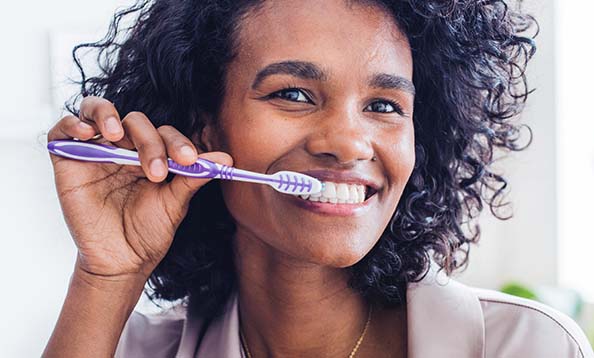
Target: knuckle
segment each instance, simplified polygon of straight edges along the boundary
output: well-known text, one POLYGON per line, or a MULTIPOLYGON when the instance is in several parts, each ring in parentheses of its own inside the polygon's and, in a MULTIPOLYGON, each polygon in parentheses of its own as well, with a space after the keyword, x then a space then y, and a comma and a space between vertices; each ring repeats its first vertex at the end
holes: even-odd
POLYGON ((165 142, 171 142, 175 137, 175 132, 168 126, 161 126, 156 129, 158 133, 162 138, 165 142))
POLYGON ((49 141, 53 140, 56 136, 56 127, 52 127, 48 132, 46 136, 47 140, 49 141))
POLYGON ((58 121, 61 122, 62 122, 70 120, 70 118, 71 118, 74 116, 69 114, 64 116, 58 121))
POLYGON ((135 144, 135 145, 139 153, 148 153, 151 146, 149 143, 143 141, 141 142, 135 144))
POLYGON ((72 117, 68 116, 65 116, 59 123, 54 126, 54 129, 64 133, 68 133, 72 131, 76 122, 72 117))
POLYGON ((64 126, 69 129, 70 129, 77 125, 80 121, 77 117, 71 116, 67 116, 64 120, 64 126))
POLYGON ((139 120, 144 120, 149 118, 142 112, 138 111, 133 111, 129 113, 127 117, 134 118, 132 119, 139 120))
POLYGON ((88 96, 82 99, 80 106, 81 114, 85 115, 86 114, 88 113, 92 115, 95 105, 95 101, 96 97, 92 96, 88 96))
POLYGON ((172 126, 168 124, 164 125, 162 125, 157 128, 157 129, 161 134, 161 132, 166 134, 170 134, 175 132, 175 128, 172 126))
POLYGON ((149 119, 141 112, 134 111, 127 114, 122 121, 122 125, 134 125, 137 123, 143 122, 149 119))
POLYGON ((95 97, 93 96, 87 96, 82 99, 81 104, 80 103, 81 108, 89 105, 91 100, 95 97))
POLYGON ((104 117, 111 115, 118 115, 116 110, 112 103, 105 99, 101 97, 92 96, 88 96, 83 99, 81 103, 80 109, 80 113, 81 117, 91 121, 95 121, 104 117))
POLYGON ((62 117, 58 123, 58 125, 68 124, 69 123, 73 121, 73 119, 78 120, 78 118, 72 115, 67 115, 63 117, 62 117))
POLYGON ((137 147, 138 151, 143 153, 148 157, 152 158, 157 157, 164 157, 165 153, 163 146, 156 143, 152 143, 148 141, 143 141, 139 143, 138 142, 137 147))
POLYGON ((100 101, 96 100, 94 100, 91 104, 90 113, 92 117, 96 119, 100 118, 101 114, 103 111, 102 104, 100 101))

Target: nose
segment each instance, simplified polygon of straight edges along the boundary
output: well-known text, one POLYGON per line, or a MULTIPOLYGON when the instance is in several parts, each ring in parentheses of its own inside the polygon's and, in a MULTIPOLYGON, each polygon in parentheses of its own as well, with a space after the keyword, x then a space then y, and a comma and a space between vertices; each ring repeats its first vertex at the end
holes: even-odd
POLYGON ((340 164, 353 164, 358 161, 369 160, 373 157, 374 153, 369 124, 354 110, 349 111, 344 110, 328 115, 316 122, 316 126, 312 129, 312 133, 306 142, 306 150, 312 155, 324 159, 331 159, 340 164))

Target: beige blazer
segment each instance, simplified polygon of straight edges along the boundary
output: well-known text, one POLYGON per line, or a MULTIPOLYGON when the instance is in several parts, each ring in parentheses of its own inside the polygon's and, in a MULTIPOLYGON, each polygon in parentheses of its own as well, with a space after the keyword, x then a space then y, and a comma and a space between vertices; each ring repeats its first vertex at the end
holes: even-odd
MULTIPOLYGON (((531 357, 546 358, 594 358, 592 348, 578 325, 567 316, 551 308, 533 301, 519 298, 494 291, 468 287, 452 279, 438 279, 429 274, 422 282, 409 285, 407 290, 408 358, 527 358, 531 357)), ((238 324, 237 296, 233 296, 226 305, 224 314, 210 324, 199 347, 197 345, 201 324, 201 318, 189 316, 183 306, 177 306, 162 313, 149 315, 134 312, 129 319, 122 334, 116 353, 117 358, 170 358, 242 358, 238 324)))

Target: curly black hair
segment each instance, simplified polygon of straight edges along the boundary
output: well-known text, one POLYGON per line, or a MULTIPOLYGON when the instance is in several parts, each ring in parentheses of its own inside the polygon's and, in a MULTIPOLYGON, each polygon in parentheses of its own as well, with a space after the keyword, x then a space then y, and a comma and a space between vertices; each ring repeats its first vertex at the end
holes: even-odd
MULTIPOLYGON (((416 149, 416 164, 396 210, 375 247, 359 262, 351 267, 350 285, 371 303, 392 306, 404 303, 407 283, 420 280, 427 272, 432 261, 449 274, 467 264, 470 244, 478 241, 480 232, 476 218, 486 204, 497 217, 502 205, 508 182, 491 168, 498 152, 519 151, 530 143, 532 135, 530 128, 514 122, 530 93, 525 76, 526 65, 535 52, 536 20, 518 9, 512 10, 503 0, 352 0, 348 2, 380 7, 390 14, 408 37, 413 57, 413 77, 416 90, 414 121, 416 149), (527 128, 528 140, 522 145, 522 128, 527 128)), ((111 100, 122 115, 135 111, 145 112, 156 128, 168 123, 189 137, 205 128, 205 112, 217 119, 225 91, 226 68, 237 53, 237 37, 242 19, 264 2, 260 0, 156 0, 139 2, 115 15, 106 37, 98 42, 78 45, 72 53, 81 73, 81 92, 66 105, 74 115, 81 96, 96 95, 111 100), (99 73, 88 78, 76 53, 82 49, 98 50, 99 73), (127 27, 119 23, 132 18, 132 25, 127 27)), ((182 299, 204 315, 218 313, 237 284, 231 244, 235 225, 224 204, 219 184, 213 180, 196 194, 167 254, 149 278, 149 296, 153 301, 182 299)))

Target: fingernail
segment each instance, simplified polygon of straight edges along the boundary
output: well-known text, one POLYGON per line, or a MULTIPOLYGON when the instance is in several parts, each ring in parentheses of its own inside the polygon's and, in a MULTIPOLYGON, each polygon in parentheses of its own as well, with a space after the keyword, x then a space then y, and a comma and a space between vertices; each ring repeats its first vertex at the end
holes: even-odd
POLYGON ((118 120, 114 117, 108 117, 110 118, 106 119, 105 124, 106 130, 110 133, 114 134, 118 134, 120 130, 120 124, 118 120))
POLYGON ((180 151, 183 156, 190 157, 195 155, 195 151, 190 147, 188 146, 183 146, 180 150, 180 151))
POLYGON ((165 166, 161 159, 155 159, 151 162, 150 166, 150 170, 153 175, 157 177, 159 177, 164 176, 167 171, 165 166))

